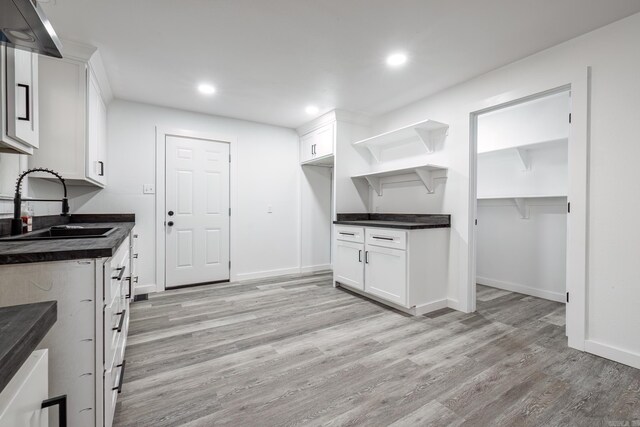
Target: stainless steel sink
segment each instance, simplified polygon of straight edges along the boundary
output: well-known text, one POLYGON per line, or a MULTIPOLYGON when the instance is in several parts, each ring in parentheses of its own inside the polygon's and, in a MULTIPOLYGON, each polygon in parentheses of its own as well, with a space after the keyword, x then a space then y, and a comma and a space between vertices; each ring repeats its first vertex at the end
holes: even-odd
POLYGON ((42 240, 67 239, 96 238, 100 238, 108 236, 116 230, 116 228, 110 227, 89 227, 77 226, 56 226, 46 229, 36 231, 22 235, 9 237, 0 239, 0 241, 19 241, 42 240))

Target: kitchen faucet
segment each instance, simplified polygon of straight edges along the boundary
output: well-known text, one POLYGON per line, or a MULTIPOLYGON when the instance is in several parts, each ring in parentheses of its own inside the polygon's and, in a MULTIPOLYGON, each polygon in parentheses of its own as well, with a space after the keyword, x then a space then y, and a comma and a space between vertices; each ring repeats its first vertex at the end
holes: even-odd
POLYGON ((14 201, 14 216, 11 222, 11 235, 18 235, 22 233, 21 206, 22 201, 21 192, 21 184, 24 177, 29 174, 35 172, 44 172, 52 174, 59 179, 63 186, 64 191, 64 195, 61 200, 51 199, 28 199, 28 201, 40 201, 53 202, 58 201, 62 203, 62 211, 61 216, 67 216, 69 212, 69 207, 67 195, 67 189, 65 181, 60 174, 45 168, 33 168, 22 173, 17 180, 14 201))

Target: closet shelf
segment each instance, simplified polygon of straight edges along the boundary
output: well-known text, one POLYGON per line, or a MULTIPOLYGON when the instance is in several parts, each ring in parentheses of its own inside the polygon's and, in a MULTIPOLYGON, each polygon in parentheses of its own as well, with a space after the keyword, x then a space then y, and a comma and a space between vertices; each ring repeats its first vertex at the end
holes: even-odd
POLYGON ((367 148, 377 162, 382 162, 382 150, 395 147, 414 141, 418 141, 424 145, 428 153, 434 152, 439 145, 443 142, 448 132, 449 125, 432 120, 426 120, 414 124, 358 141, 353 143, 354 146, 367 148))
POLYGON ((513 199, 517 198, 526 199, 549 198, 558 198, 567 197, 567 194, 541 194, 539 195, 505 195, 485 196, 485 195, 476 197, 479 200, 488 200, 495 199, 493 200, 502 199, 513 199))
POLYGON ((568 138, 559 138, 561 139, 547 140, 533 143, 518 145, 494 149, 488 149, 486 150, 478 149, 478 155, 481 157, 496 153, 512 151, 516 153, 518 162, 520 163, 524 171, 531 171, 531 162, 529 154, 529 151, 534 150, 546 149, 556 147, 561 144, 568 145, 568 138))
POLYGON ((511 200, 518 211, 522 219, 528 219, 530 214, 529 203, 532 199, 549 198, 565 198, 568 196, 566 194, 562 195, 554 194, 548 194, 546 195, 524 195, 502 196, 478 196, 477 199, 480 200, 511 200))
POLYGON ((436 184, 435 179, 442 180, 446 179, 448 170, 446 167, 428 164, 405 168, 380 171, 352 176, 353 180, 365 180, 371 188, 375 190, 378 195, 382 197, 382 179, 388 177, 407 175, 411 174, 416 175, 418 180, 423 184, 429 193, 434 193, 436 184))

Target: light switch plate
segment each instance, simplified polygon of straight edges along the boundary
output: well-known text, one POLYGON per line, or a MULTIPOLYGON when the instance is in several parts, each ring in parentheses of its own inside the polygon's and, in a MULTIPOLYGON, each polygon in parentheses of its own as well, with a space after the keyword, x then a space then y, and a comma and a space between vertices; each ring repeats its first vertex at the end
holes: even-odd
POLYGON ((155 186, 152 184, 144 184, 143 187, 143 194, 155 194, 155 186))

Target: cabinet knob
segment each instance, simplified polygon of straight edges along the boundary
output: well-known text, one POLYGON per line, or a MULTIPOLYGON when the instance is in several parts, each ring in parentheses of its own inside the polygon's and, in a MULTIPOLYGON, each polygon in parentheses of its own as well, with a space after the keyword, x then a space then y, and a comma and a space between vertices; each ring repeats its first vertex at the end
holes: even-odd
POLYGON ((174 222, 172 221, 168 221, 167 223, 167 227, 168 226, 170 227, 174 225, 174 222))
POLYGON ((172 210, 168 211, 168 215, 170 216, 173 216, 174 215, 174 211, 170 211, 172 210))

